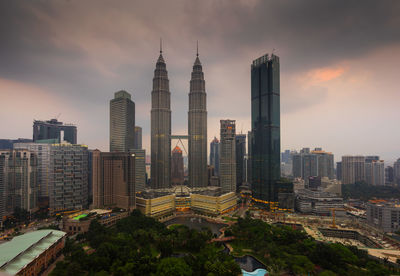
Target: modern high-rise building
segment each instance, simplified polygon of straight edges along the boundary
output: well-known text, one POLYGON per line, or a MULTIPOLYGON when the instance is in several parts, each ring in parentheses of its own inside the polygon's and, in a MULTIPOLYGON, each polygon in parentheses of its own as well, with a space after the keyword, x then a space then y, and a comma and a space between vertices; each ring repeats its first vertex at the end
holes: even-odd
POLYGON ((9 149, 13 149, 13 145, 16 143, 29 143, 34 141, 31 139, 20 138, 18 139, 13 139, 15 140, 9 139, 0 139, 0 149, 2 150, 9 149))
POLYGON ((223 193, 234 192, 236 191, 236 152, 236 145, 235 141, 236 131, 235 120, 220 120, 220 185, 223 193))
POLYGON ((88 150, 86 145, 74 145, 67 143, 62 143, 60 144, 52 144, 50 150, 50 167, 48 191, 49 197, 49 204, 50 212, 73 209, 82 209, 88 207, 88 150))
POLYGON ((394 176, 393 174, 395 185, 396 183, 399 187, 400 185, 400 158, 398 159, 396 159, 398 160, 394 162, 393 167, 393 172, 394 176))
POLYGON ((382 160, 375 160, 373 161, 372 162, 372 185, 377 186, 384 186, 385 184, 385 174, 384 161, 382 160))
POLYGON ((184 183, 184 165, 183 160, 182 151, 180 147, 176 146, 172 151, 171 164, 171 179, 172 185, 183 185, 184 183))
POLYGON ((135 208, 135 154, 124 152, 101 152, 98 150, 93 150, 92 162, 93 198, 93 205, 95 208, 114 207, 123 208, 129 210, 135 208))
POLYGON ((248 151, 247 158, 247 177, 246 181, 248 185, 250 184, 251 186, 252 176, 252 159, 251 146, 252 136, 251 131, 248 131, 247 138, 248 143, 247 144, 247 153, 248 151))
POLYGON ((304 178, 306 185, 307 185, 310 177, 314 177, 318 176, 322 178, 327 177, 330 179, 334 179, 334 156, 332 153, 323 151, 321 148, 315 148, 315 150, 310 151, 310 148, 304 148, 298 153, 292 153, 292 173, 294 177, 304 178))
POLYGON ((236 159, 236 191, 238 192, 241 185, 246 182, 246 174, 245 170, 246 168, 245 164, 246 146, 246 135, 244 134, 237 134, 235 137, 235 141, 236 153, 235 151, 236 159))
POLYGON ((8 215, 13 213, 16 207, 30 211, 34 211, 37 207, 37 194, 38 190, 37 183, 37 159, 36 154, 28 150, 22 149, 16 150, 1 150, 0 153, 0 221, 4 215, 8 215))
POLYGON ((285 150, 285 151, 281 153, 281 162, 284 163, 289 163, 289 162, 291 158, 291 154, 290 150, 285 150))
POLYGON ((357 182, 360 182, 365 181, 365 157, 363 156, 350 156, 346 155, 348 156, 342 156, 342 184, 353 184, 357 182))
POLYGON ((206 98, 204 74, 202 70, 202 66, 197 52, 197 55, 193 66, 193 70, 191 74, 189 98, 188 125, 188 129, 189 139, 188 143, 189 151, 188 155, 189 167, 189 187, 205 187, 208 185, 207 162, 207 119, 206 98))
POLYGON ((39 205, 45 207, 43 206, 48 206, 49 202, 50 190, 50 175, 51 171, 50 164, 50 156, 51 144, 47 143, 14 143, 14 149, 23 149, 28 150, 34 153, 37 157, 37 175, 38 195, 39 205))
POLYGON ((110 152, 127 152, 132 149, 134 149, 134 143, 135 111, 135 103, 131 100, 131 96, 127 91, 122 90, 114 93, 114 99, 110 100, 110 152))
POLYGON ((336 179, 341 181, 342 179, 342 162, 337 162, 336 165, 336 179))
POLYGON ((328 177, 329 179, 333 179, 335 178, 334 169, 334 155, 330 152, 323 151, 321 148, 317 148, 311 152, 312 154, 317 155, 318 159, 318 176, 323 177, 328 177))
POLYGON ((394 180, 394 170, 392 166, 387 166, 385 169, 385 185, 391 186, 392 184, 393 186, 394 180))
POLYGON ((138 126, 135 126, 134 133, 135 138, 134 139, 134 149, 142 149, 142 128, 138 126))
POLYGON ((210 165, 214 167, 214 173, 217 177, 219 174, 219 164, 220 148, 220 144, 219 140, 215 137, 214 138, 210 144, 210 165))
POLYGON ((145 158, 145 154, 146 154, 144 149, 134 149, 129 152, 135 155, 135 192, 141 192, 145 190, 146 186, 146 171, 145 158))
POLYGON ((160 50, 160 54, 156 64, 156 68, 154 72, 153 85, 153 89, 151 95, 151 102, 152 106, 151 113, 151 187, 155 189, 160 188, 167 188, 171 185, 170 181, 171 165, 170 167, 171 155, 171 117, 170 100, 171 94, 169 90, 169 84, 168 73, 166 69, 166 64, 163 57, 161 48, 160 50))
POLYGON ((280 66, 279 57, 273 54, 270 56, 267 54, 253 61, 251 68, 251 130, 252 134, 251 145, 251 158, 252 166, 251 170, 252 178, 251 185, 254 198, 265 201, 272 202, 278 202, 278 192, 276 188, 276 184, 280 179, 281 172, 280 161, 280 66))
POLYGON ((66 141, 72 144, 77 144, 77 130, 76 126, 69 124, 64 124, 56 119, 50 119, 52 120, 44 121, 34 120, 33 127, 33 141, 41 140, 56 139, 58 140, 58 142, 66 141))
POLYGON ((374 185, 373 167, 373 162, 378 160, 380 159, 379 156, 366 156, 365 159, 365 180, 368 185, 374 185))

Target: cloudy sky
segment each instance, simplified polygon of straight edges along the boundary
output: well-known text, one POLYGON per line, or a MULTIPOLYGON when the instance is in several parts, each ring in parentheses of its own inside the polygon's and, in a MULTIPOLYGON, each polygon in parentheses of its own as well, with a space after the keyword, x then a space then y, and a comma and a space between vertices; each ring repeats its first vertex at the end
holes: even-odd
POLYGON ((48 119, 58 116, 60 121, 77 124, 78 128, 78 142, 107 151, 109 141, 109 102, 114 92, 123 89, 131 93, 136 106, 136 124, 144 127, 143 145, 149 151, 150 113, 150 101, 153 73, 159 49, 159 37, 163 38, 163 48, 170 81, 173 134, 187 134, 188 95, 190 75, 195 57, 196 40, 199 40, 200 55, 206 80, 209 140, 219 135, 219 119, 236 119, 238 132, 247 133, 250 127, 250 65, 253 59, 272 51, 281 58, 281 123, 282 149, 299 149, 303 147, 321 147, 334 153, 336 159, 345 154, 378 154, 389 163, 400 156, 400 1, 319 1, 202 0, 198 1, 181 0, 163 1, 77 1, 40 1, 0 1, 0 138, 32 137, 32 119, 48 119))

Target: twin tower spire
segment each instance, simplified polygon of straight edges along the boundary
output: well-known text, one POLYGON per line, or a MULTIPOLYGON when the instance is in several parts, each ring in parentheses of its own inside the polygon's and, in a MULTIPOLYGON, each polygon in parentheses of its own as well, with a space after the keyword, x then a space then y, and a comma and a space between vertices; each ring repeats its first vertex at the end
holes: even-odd
MULTIPOLYGON (((162 42, 160 39, 160 54, 156 64, 153 81, 153 89, 151 95, 151 102, 152 106, 151 113, 151 188, 156 189, 167 188, 171 187, 171 120, 170 97, 168 73, 166 69, 166 65, 162 53, 162 42)), ((190 187, 206 187, 208 183, 207 176, 207 121, 206 98, 204 75, 198 52, 198 42, 197 44, 196 57, 191 75, 189 95, 188 128, 188 138, 189 184, 190 187)))

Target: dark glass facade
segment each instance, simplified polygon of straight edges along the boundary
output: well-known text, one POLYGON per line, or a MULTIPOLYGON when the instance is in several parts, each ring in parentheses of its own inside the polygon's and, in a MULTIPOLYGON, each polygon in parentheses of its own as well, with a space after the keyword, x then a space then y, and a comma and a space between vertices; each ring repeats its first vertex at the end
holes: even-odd
POLYGON ((251 181, 253 197, 260 200, 274 202, 278 202, 278 190, 276 186, 280 178, 280 68, 279 57, 274 55, 266 55, 254 60, 251 66, 251 90, 252 136, 250 141, 251 145, 251 181))
POLYGON ((59 142, 66 141, 72 144, 77 144, 77 130, 76 126, 64 124, 56 119, 52 119, 47 121, 40 121, 34 120, 33 129, 33 141, 35 142, 39 140, 58 139, 59 142))

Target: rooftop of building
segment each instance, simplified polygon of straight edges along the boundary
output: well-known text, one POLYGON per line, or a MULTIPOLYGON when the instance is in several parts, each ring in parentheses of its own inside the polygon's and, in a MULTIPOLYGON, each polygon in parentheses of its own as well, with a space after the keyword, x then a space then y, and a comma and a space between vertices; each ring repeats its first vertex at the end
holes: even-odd
POLYGON ((39 120, 34 120, 34 124, 50 125, 55 126, 62 126, 75 127, 75 128, 77 127, 73 124, 67 123, 69 124, 58 121, 56 118, 45 121, 39 120))
POLYGON ((221 189, 221 187, 211 186, 194 188, 190 188, 186 186, 182 185, 178 186, 176 186, 171 188, 159 189, 149 189, 145 191, 139 193, 138 192, 136 196, 140 198, 149 199, 159 198, 160 197, 169 195, 184 196, 190 196, 190 194, 198 194, 217 197, 222 195, 224 194, 221 189))
POLYGON ((320 191, 315 191, 308 189, 298 189, 296 193, 297 196, 306 198, 325 199, 343 199, 340 197, 336 195, 338 194, 328 192, 320 191))
POLYGON ((15 237, 10 241, 0 245, 0 269, 12 275, 14 275, 30 263, 51 246, 66 235, 66 233, 58 230, 39 230, 15 237))
POLYGON ((375 199, 373 200, 369 200, 368 203, 371 204, 382 207, 397 208, 399 208, 400 210, 400 201, 398 200, 389 200, 379 199, 375 199))

